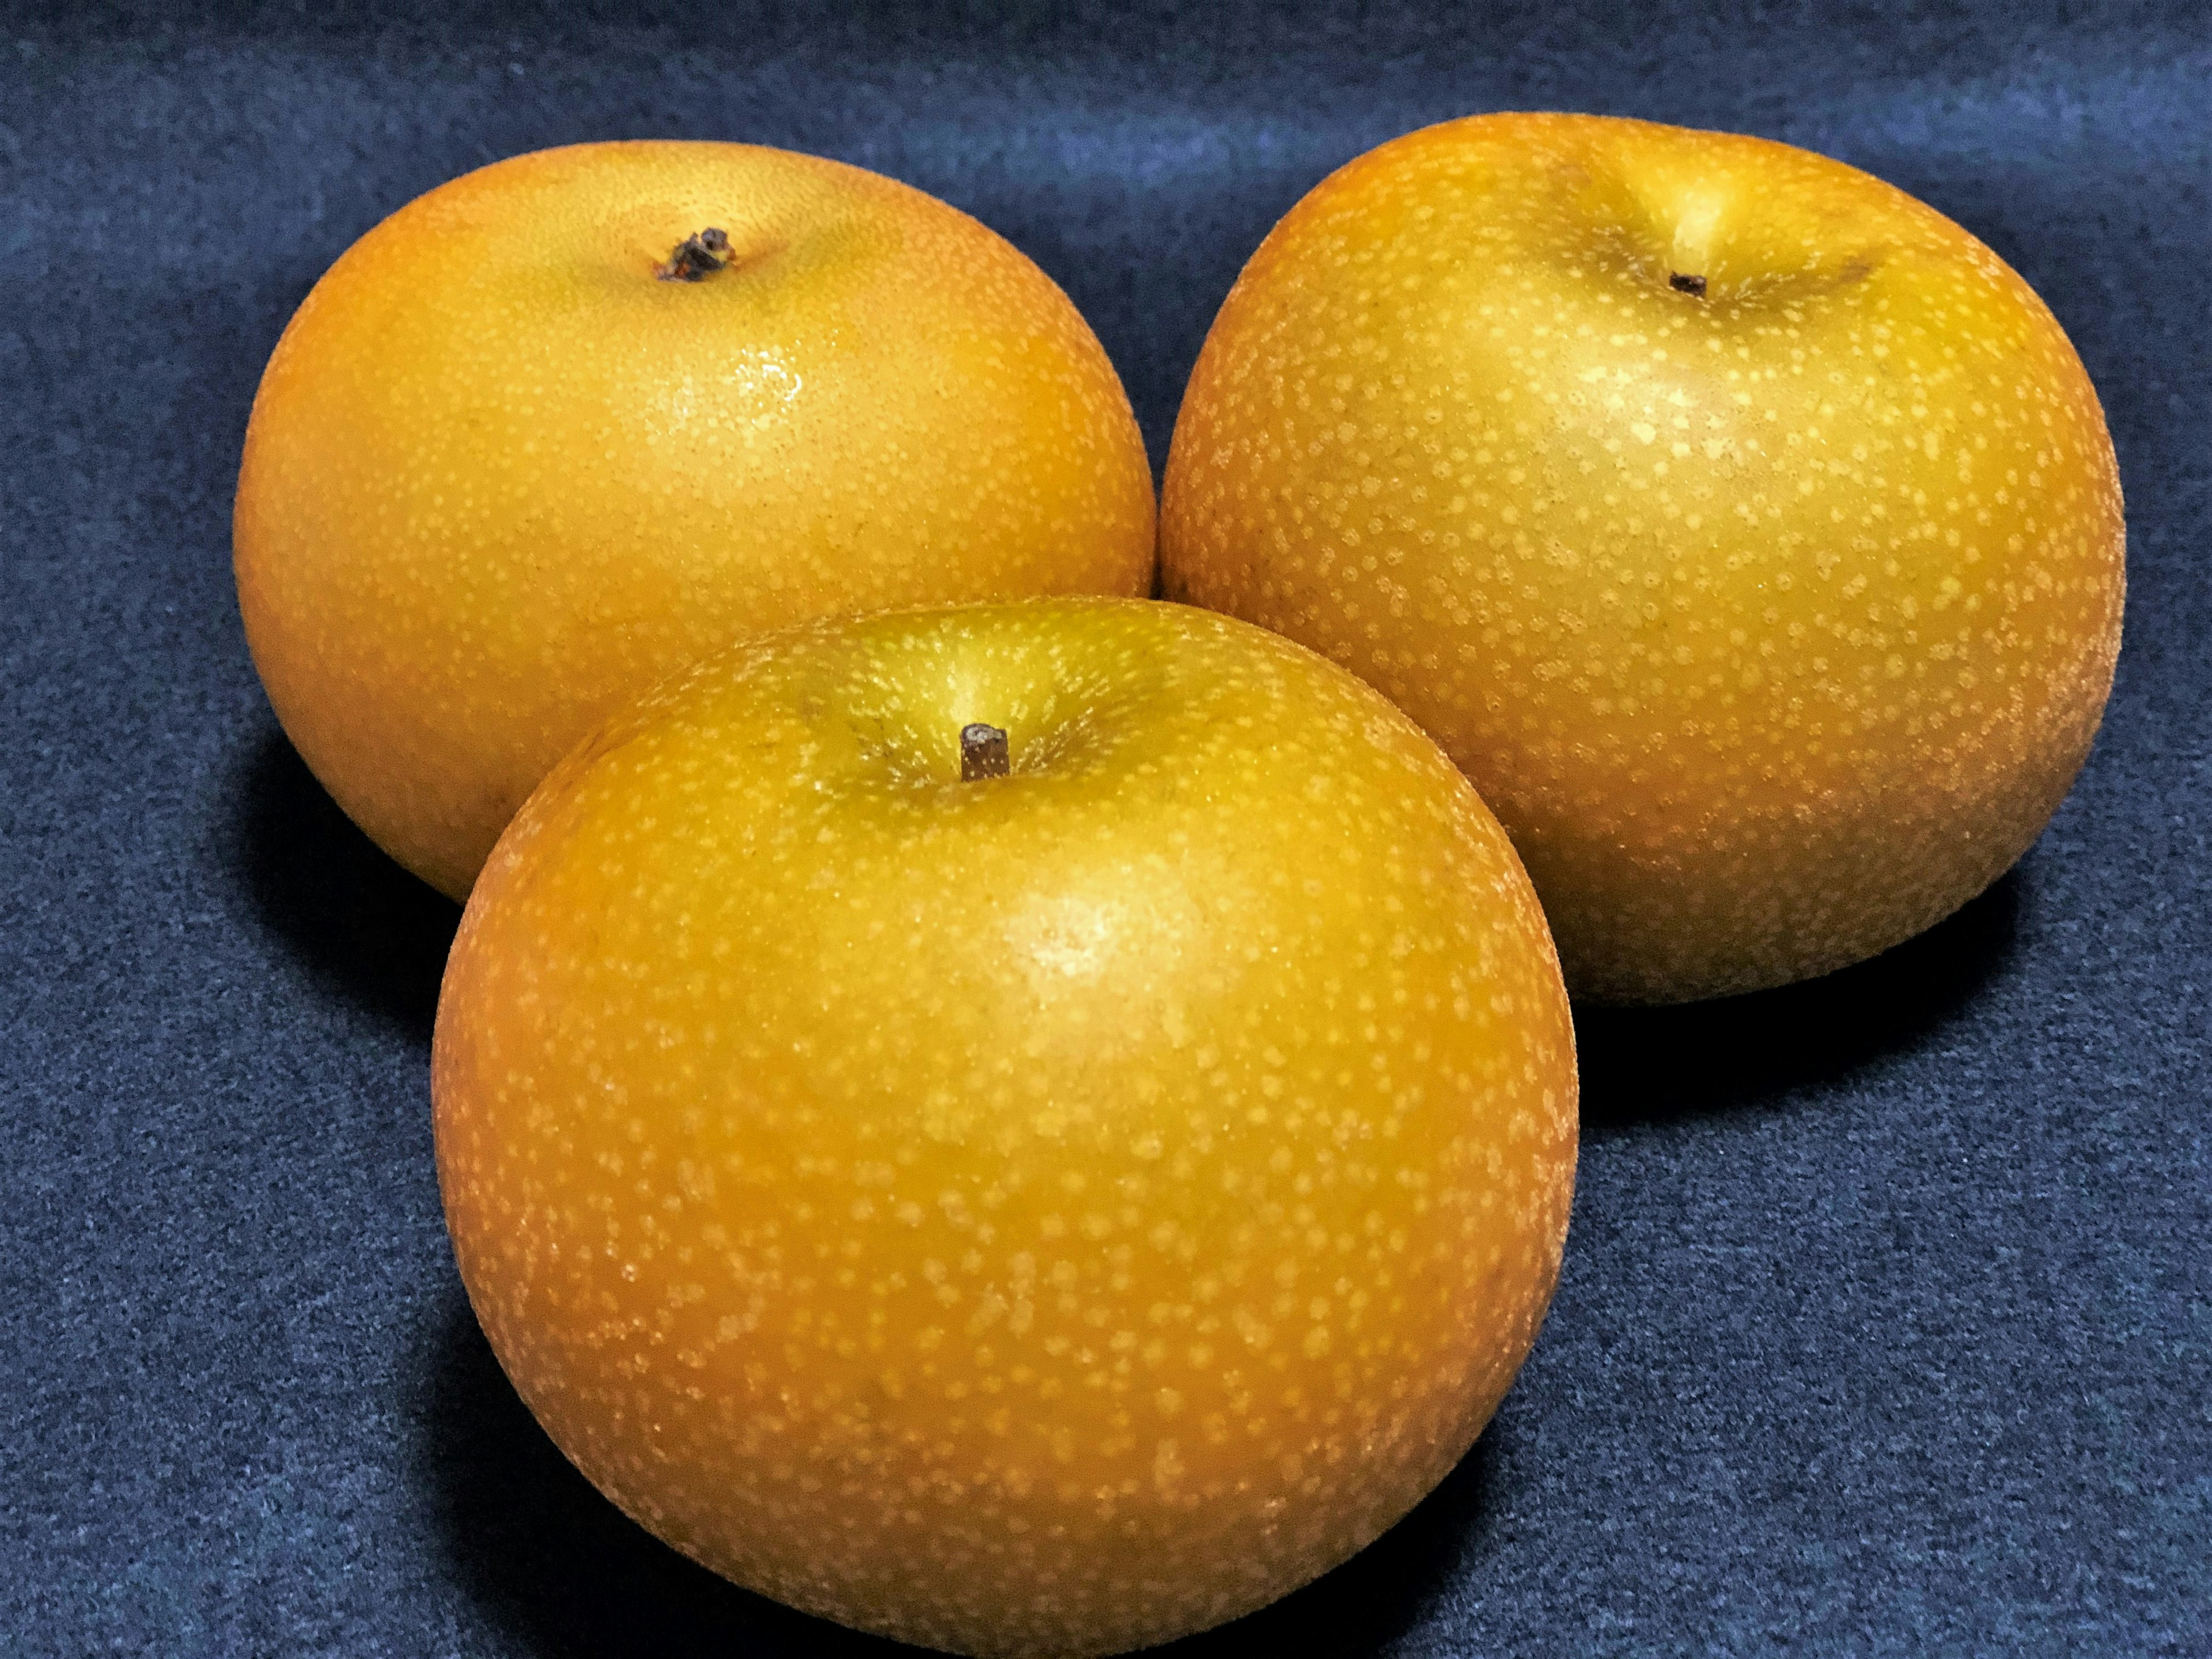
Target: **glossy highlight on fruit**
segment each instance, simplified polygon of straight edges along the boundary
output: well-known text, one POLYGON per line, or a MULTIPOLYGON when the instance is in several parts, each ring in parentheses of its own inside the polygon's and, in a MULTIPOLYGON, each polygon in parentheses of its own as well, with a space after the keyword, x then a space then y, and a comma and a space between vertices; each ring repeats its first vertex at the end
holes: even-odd
POLYGON ((452 896, 462 896, 513 811, 562 752, 653 680, 735 638, 848 610, 1034 594, 1149 592, 1154 530, 1150 471, 1125 394, 1099 343, 1063 294, 1020 252, 965 214, 896 181, 820 158, 733 143, 652 142, 577 145, 501 161, 429 191, 368 232, 317 283, 277 344, 254 403, 237 495, 234 542, 239 599, 254 659, 285 731, 342 807, 398 860, 452 896))
POLYGON ((1381 696, 1300 647, 1228 618, 1145 601, 1070 600, 912 612, 821 624, 739 647, 677 677, 562 763, 508 829, 468 902, 438 1010, 434 1085, 439 1173, 463 1279, 499 1360, 555 1441, 615 1503, 679 1549, 750 1588, 844 1623, 956 1652, 1014 1656, 1117 1653, 1235 1618, 1338 1564, 1397 1520, 1462 1456, 1525 1358, 1553 1290, 1568 1217, 1577 1127, 1572 1027, 1542 915, 1507 840, 1455 768, 1381 696))
POLYGON ((2056 319, 2021 279, 1966 231, 1892 186, 1838 162, 1765 140, 1595 117, 1512 113, 1449 122, 1389 143, 1330 176, 1289 213, 1251 259, 1210 332, 1176 426, 1162 511, 1165 592, 1275 629, 1352 668, 1399 702, 1458 761, 1512 836, 1544 902, 1572 989, 1601 1000, 1668 1001, 1754 989, 1825 972, 1895 945, 1973 897, 2031 844, 2073 781, 2100 720, 2119 643, 2124 536, 2115 459, 2094 391, 2056 319))

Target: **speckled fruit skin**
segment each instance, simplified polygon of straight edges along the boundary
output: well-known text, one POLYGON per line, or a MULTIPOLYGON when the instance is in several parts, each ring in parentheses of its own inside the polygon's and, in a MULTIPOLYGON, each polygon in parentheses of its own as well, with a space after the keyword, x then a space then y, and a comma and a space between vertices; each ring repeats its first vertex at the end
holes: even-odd
POLYGON ((1515 113, 1449 122, 1384 144, 1326 179, 1280 222, 1245 269, 1206 340, 1175 433, 1161 520, 1166 592, 1274 628, 1349 666, 1395 698, 1461 763, 1509 830, 1544 901, 1571 988, 1596 1000, 1669 1001, 1751 990, 1821 973, 1877 952, 1935 922, 1988 885, 2033 841, 2072 781, 2101 717, 2118 646, 2124 586, 2122 501, 2112 450, 2094 389, 2058 325, 2026 283, 1967 232, 1888 185, 1832 161, 1764 140, 1593 117, 1515 113))
POLYGON ((1115 1653, 1229 1620, 1324 1571, 1392 1524, 1462 1456, 1526 1355, 1553 1287, 1568 1218, 1577 1134, 1577 1079, 1565 992, 1536 900, 1504 833, 1448 759, 1380 695, 1299 647, 1229 618, 1146 601, 1053 600, 823 623, 729 651, 665 685, 560 765, 507 832, 468 903, 438 1010, 434 1088, 440 1180, 466 1288, 502 1365, 556 1442, 613 1501, 676 1547, 741 1583, 822 1615, 935 1648, 1007 1656, 1115 1653), (1010 732, 1011 776, 960 782, 956 733, 979 719, 1010 732))
POLYGON ((401 864, 459 897, 514 810, 561 755, 647 684, 731 639, 843 611, 1037 594, 1148 592, 1155 532, 1150 471, 1125 393, 1095 337, 1056 286, 1014 247, 963 213, 896 181, 826 160, 734 143, 653 142, 582 145, 511 158, 432 190, 371 230, 317 284, 280 340, 254 402, 236 501, 234 567, 252 657, 286 732, 343 808, 401 864), (681 240, 711 227, 728 233, 731 263, 696 283, 656 277, 681 240))

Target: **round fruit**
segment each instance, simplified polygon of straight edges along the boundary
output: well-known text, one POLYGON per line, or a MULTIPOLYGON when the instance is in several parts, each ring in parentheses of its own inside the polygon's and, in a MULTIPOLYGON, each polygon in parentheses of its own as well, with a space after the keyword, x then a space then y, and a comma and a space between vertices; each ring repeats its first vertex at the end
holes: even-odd
POLYGON ((1152 479, 1127 400, 1098 343, 1059 289, 1009 243, 955 209, 893 180, 825 160, 732 143, 654 142, 583 145, 507 160, 435 189, 369 231, 314 288, 281 339, 255 399, 236 502, 234 562, 254 661, 286 732, 343 808, 398 860, 451 895, 464 894, 513 811, 562 753, 647 684, 736 637, 848 609, 1046 593, 1145 593, 1153 568, 1152 479))
POLYGON ((1851 167, 1772 142, 1610 118, 1521 113, 1453 121, 1385 144, 1328 179, 1281 221, 1243 273, 1207 338, 1176 430, 1162 512, 1167 592, 1266 624, 1348 665, 1394 697, 1456 759, 1508 829, 1543 899, 1572 989, 1605 1000, 1666 1001, 1753 989, 1824 972, 1882 950, 1937 921, 1992 882, 2039 833, 2087 753, 2112 678, 2124 592, 2122 501, 2111 444, 2091 383, 2051 313, 1986 246, 1925 205, 1851 167))
POLYGON ((936 1648, 1018 1656, 1113 1653, 1227 1620, 1324 1571, 1388 1528, 1462 1457, 1525 1357, 1553 1289, 1568 1217, 1577 1130, 1573 1042, 1563 985, 1535 899, 1503 833, 1449 760, 1372 690, 1274 635, 1182 606, 1092 599, 919 612, 823 624, 738 647, 680 676, 562 763, 514 821, 468 902, 438 1011, 434 1089, 440 1177, 464 1281, 500 1361, 556 1442, 625 1511, 711 1568, 811 1612, 936 1648))

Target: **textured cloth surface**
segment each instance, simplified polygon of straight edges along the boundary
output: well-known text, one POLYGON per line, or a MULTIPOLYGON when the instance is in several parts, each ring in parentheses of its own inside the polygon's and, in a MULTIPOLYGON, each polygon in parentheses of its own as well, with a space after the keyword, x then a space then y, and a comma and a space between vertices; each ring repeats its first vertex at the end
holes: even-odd
POLYGON ((1832 153, 1917 193, 1985 239, 2050 301, 2106 399, 2130 507, 2128 639, 2103 737, 2051 830, 1997 888, 1928 937, 1828 981, 1701 1009, 1583 1017, 1586 1133, 1572 1236, 1550 1323, 1497 1421, 1439 1492, 1358 1560, 1274 1608, 1178 1649, 1194 1654, 2212 1653, 2212 1176, 2206 1137, 2212 499, 2212 35, 2197 6, 1479 5, 1003 7, 975 3, 827 8, 323 7, 0 10, 0 637, 7 706, 0 794, 0 1647, 17 1655, 890 1655, 715 1581, 631 1528, 572 1472, 520 1407, 475 1329, 442 1233, 431 1160, 426 1058, 439 967, 456 915, 354 833, 283 743, 254 680, 229 585, 228 508, 253 385, 285 319, 321 270, 384 213, 461 170, 527 148, 610 136, 728 137, 825 153, 892 173, 974 212, 1037 258, 1091 319, 1130 386, 1157 465, 1211 313, 1269 223, 1333 166, 1415 125, 1486 108, 1572 107, 1753 131, 1832 153))

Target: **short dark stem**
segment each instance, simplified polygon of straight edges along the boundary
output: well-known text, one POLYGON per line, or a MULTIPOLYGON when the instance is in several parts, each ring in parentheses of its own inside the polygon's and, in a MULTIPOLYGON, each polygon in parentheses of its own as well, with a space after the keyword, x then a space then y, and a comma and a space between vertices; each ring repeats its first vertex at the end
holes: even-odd
POLYGON ((1670 287, 1677 291, 1701 298, 1705 295, 1707 289, 1707 278, 1702 275, 1688 274, 1675 272, 1669 276, 1670 287))
POLYGON ((966 725, 961 733, 962 781, 1006 776, 1010 770, 1007 732, 1003 729, 981 722, 966 725))
POLYGON ((726 231, 710 227, 688 237, 677 245, 668 263, 655 270, 659 280, 698 283, 729 264, 732 249, 726 231))

